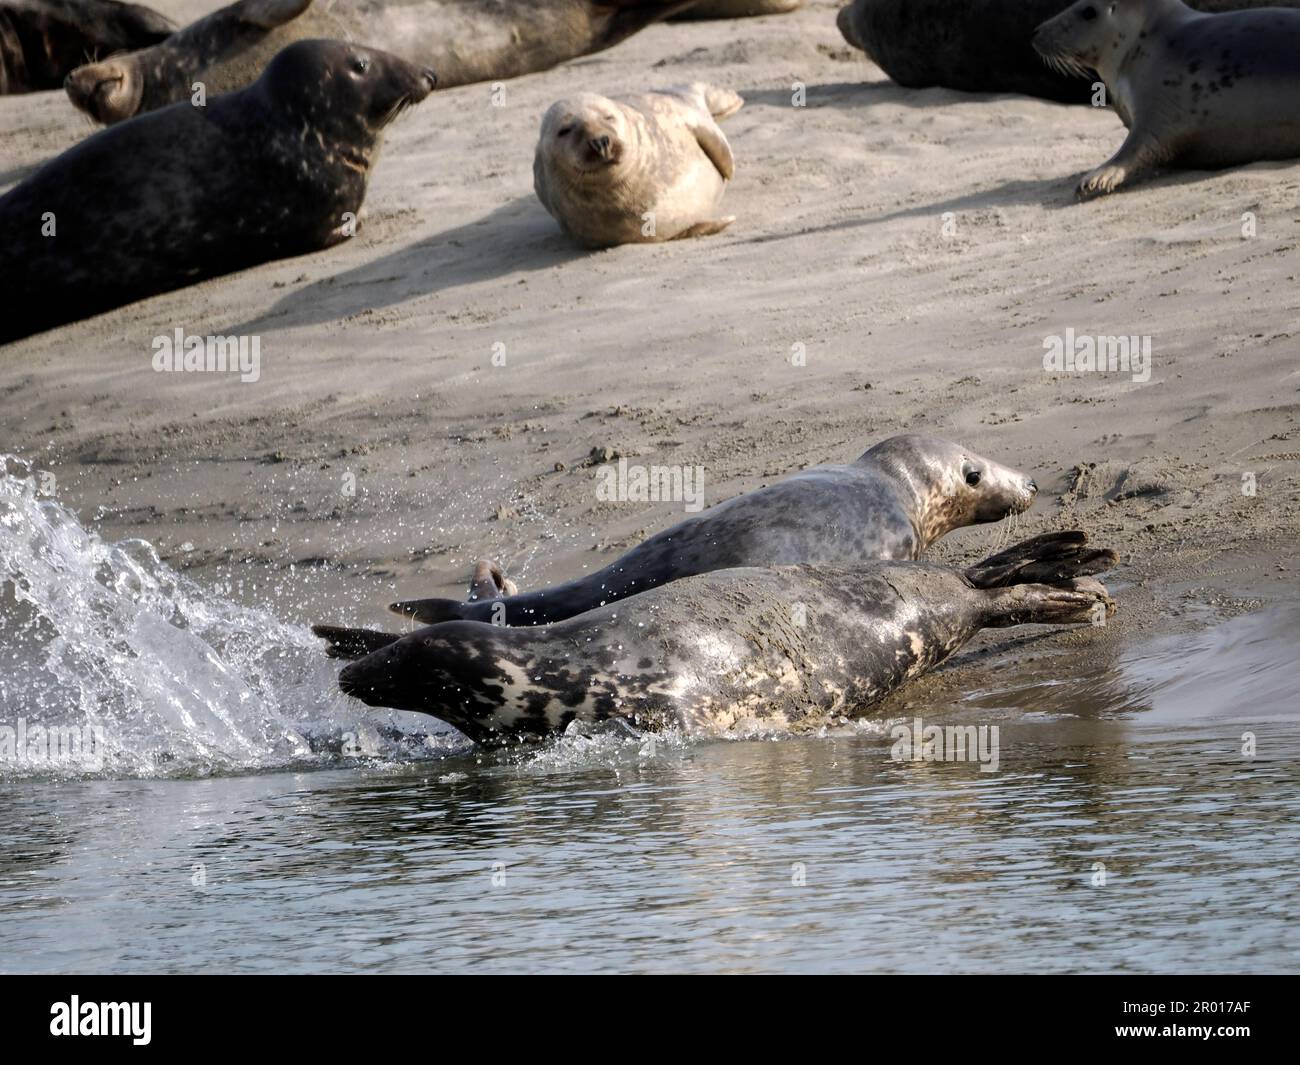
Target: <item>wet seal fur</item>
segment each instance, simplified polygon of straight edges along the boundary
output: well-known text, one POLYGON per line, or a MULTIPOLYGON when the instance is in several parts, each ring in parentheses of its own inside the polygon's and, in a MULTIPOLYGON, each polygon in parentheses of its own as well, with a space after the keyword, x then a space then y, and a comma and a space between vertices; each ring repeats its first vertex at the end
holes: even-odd
POLYGON ((0 96, 60 88, 69 72, 87 62, 119 51, 145 48, 164 40, 177 29, 169 19, 147 7, 110 0, 0 0, 0 96))
MULTIPOLYGON (((881 441, 850 464, 810 467, 756 490, 719 503, 651 537, 598 571, 553 587, 504 598, 463 602, 447 599, 425 599, 394 603, 389 609, 426 624, 461 618, 523 626, 551 623, 685 577, 731 567, 807 564, 850 565, 872 560, 915 559, 935 540, 958 527, 997 521, 1030 508, 1038 487, 1028 475, 991 461, 953 442, 918 434, 904 434, 881 441)), ((351 644, 331 644, 330 653, 348 657, 369 638, 363 630, 328 628, 332 640, 349 632, 351 644)))
POLYGON ((213 99, 203 108, 180 103, 96 134, 57 157, 0 199, 0 287, 7 305, 0 319, 0 343, 150 296, 263 262, 319 250, 347 238, 362 203, 386 126, 408 106, 426 98, 435 85, 434 75, 385 53, 334 41, 303 41, 286 48, 250 88, 213 99), (43 235, 50 215, 55 229, 53 235, 43 235))
POLYGON ((1048 60, 1067 70, 1095 70, 1105 83, 1111 102, 1130 133, 1113 158, 1085 175, 1077 187, 1078 197, 1088 199, 1139 181, 1160 167, 1220 168, 1260 161, 1300 158, 1300 11, 1274 8, 1211 15, 1198 13, 1179 0, 1081 0, 1039 28, 1033 45, 1048 60))
POLYGON ((339 688, 369 705, 426 713, 451 724, 482 745, 559 734, 572 722, 594 723, 618 717, 641 729, 677 728, 692 734, 755 727, 770 731, 814 727, 861 715, 888 694, 941 663, 983 628, 1029 624, 1081 624, 1101 620, 1116 608, 1104 587, 1090 576, 1114 565, 1114 553, 1088 549, 1082 532, 1049 534, 1021 544, 966 570, 918 562, 870 562, 842 568, 822 566, 729 569, 687 578, 544 628, 516 629, 475 622, 449 622, 417 630, 344 667, 339 688))
MULTIPOLYGON (((1015 92, 1071 103, 1091 103, 1095 76, 1048 68, 1030 43, 1038 26, 1068 8, 1070 0, 854 0, 838 12, 838 26, 847 43, 865 52, 892 80, 907 88, 943 87, 968 92, 1015 92)), ((1202 11, 1219 12, 1273 6, 1300 7, 1300 0, 1193 0, 1192 6, 1202 11)))
POLYGON ((716 121, 737 112, 744 102, 736 93, 697 82, 690 86, 614 99, 587 93, 557 101, 544 115, 534 163, 534 188, 540 201, 570 237, 588 248, 672 240, 717 233, 734 221, 734 216, 720 216, 719 209, 727 185, 734 175, 734 160, 728 140, 716 121))
POLYGON ((190 97, 194 82, 203 82, 209 95, 239 89, 253 82, 278 50, 299 39, 332 38, 386 50, 412 63, 437 70, 441 87, 506 79, 551 68, 567 60, 613 46, 648 25, 686 8, 691 0, 510 0, 369 0, 241 0, 185 27, 160 45, 78 69, 68 77, 67 92, 75 106, 106 125, 190 97))

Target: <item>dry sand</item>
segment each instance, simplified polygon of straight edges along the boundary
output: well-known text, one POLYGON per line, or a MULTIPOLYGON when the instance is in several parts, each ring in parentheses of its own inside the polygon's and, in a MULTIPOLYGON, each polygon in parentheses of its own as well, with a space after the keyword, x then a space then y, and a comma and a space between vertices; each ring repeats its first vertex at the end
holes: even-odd
MULTIPOLYGON (((610 51, 508 83, 503 108, 482 84, 437 93, 395 125, 373 177, 361 234, 343 247, 194 286, 0 349, 0 450, 16 451, 57 476, 59 496, 108 537, 143 536, 199 581, 273 603, 286 617, 391 624, 382 606, 393 597, 460 593, 475 556, 497 556, 524 588, 575 576, 681 516, 681 504, 598 503, 589 453, 606 448, 642 463, 704 465, 711 504, 802 466, 851 459, 877 439, 907 429, 941 434, 1036 474, 1044 490, 1017 533, 1078 524, 1124 555, 1114 580, 1124 607, 1105 636, 1111 643, 1176 623, 1205 606, 1231 612, 1295 594, 1300 490, 1299 164, 1263 164, 1216 174, 1175 174, 1086 206, 1073 203, 1073 182, 1121 143, 1124 129, 1112 113, 1021 98, 900 89, 837 34, 834 2, 815 0, 791 17, 655 26, 610 51), (538 120, 549 102, 578 88, 618 94, 699 79, 738 89, 747 105, 725 124, 738 164, 726 206, 739 220, 720 237, 589 254, 570 247, 532 194, 531 162, 538 120), (257 333, 264 359, 259 383, 152 371, 152 339, 181 327, 191 334, 257 333), (1145 385, 1122 374, 1057 375, 1042 370, 1043 339, 1071 327, 1079 334, 1150 335, 1154 365, 1145 385), (807 85, 806 107, 791 106, 793 83, 807 85), (1257 217, 1257 236, 1242 238, 1244 213, 1257 217), (1255 474, 1257 495, 1242 494, 1243 474, 1255 474)), ((0 185, 5 187, 91 131, 60 93, 0 98, 0 185)), ((985 527, 947 538, 938 557, 975 557, 1001 534, 985 527)), ((218 4, 161 2, 155 6, 182 20, 218 4)))

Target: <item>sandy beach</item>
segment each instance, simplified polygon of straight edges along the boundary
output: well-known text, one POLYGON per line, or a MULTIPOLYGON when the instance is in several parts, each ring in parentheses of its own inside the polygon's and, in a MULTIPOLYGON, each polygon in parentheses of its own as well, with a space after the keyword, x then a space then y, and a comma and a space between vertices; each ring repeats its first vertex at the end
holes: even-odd
MULTIPOLYGON (((197 285, 0 348, 1 446, 55 475, 58 497, 107 538, 143 537, 199 581, 272 606, 286 619, 385 624, 384 604, 397 596, 461 594, 474 558, 497 557, 524 589, 578 575, 682 516, 682 503, 600 502, 591 457, 703 467, 708 505, 807 465, 850 460, 878 439, 907 429, 943 435, 1035 474, 1043 490, 1016 533, 1078 525, 1123 555, 1114 579, 1123 607, 1107 633, 1062 636, 1100 642, 1177 623, 1189 605, 1230 613, 1295 593, 1300 492, 1300 296, 1296 285, 1300 164, 1261 164, 1219 173, 1177 173, 1084 206, 1073 202, 1074 181, 1118 146, 1124 130, 1113 113, 1022 98, 899 89, 837 33, 834 3, 815 0, 789 17, 655 25, 612 50, 507 83, 498 107, 487 84, 439 91, 393 126, 373 178, 359 235, 339 248, 197 285), (532 157, 540 115, 553 100, 578 89, 617 94, 696 80, 736 89, 747 102, 725 125, 738 165, 726 206, 738 221, 718 237, 589 253, 571 246, 532 193, 532 157), (154 372, 152 339, 175 332, 258 336, 261 378, 154 372), (1044 340, 1064 334, 1150 337, 1150 380, 1123 373, 1056 373, 1043 369, 1044 340)), ((60 92, 0 98, 1 188, 93 132, 60 92)), ((1005 533, 982 527, 946 538, 937 557, 974 558, 1005 533)), ((158 8, 184 22, 218 4, 161 1, 158 8)))

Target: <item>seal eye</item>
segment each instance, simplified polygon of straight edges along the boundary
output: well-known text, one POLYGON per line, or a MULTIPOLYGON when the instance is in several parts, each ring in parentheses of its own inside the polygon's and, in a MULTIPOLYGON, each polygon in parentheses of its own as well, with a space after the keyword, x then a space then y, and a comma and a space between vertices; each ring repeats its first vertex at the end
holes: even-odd
POLYGON ((573 126, 566 126, 558 130, 557 136, 562 137, 567 136, 573 132, 573 126))
POLYGON ((1095 7, 1089 6, 1080 11, 1080 17, 1085 21, 1090 21, 1094 20, 1098 17, 1098 13, 1095 7))
POLYGON ((968 486, 976 487, 980 484, 981 478, 980 470, 972 469, 966 472, 965 477, 965 481, 968 486))
POLYGON ((353 59, 352 67, 355 73, 360 74, 366 73, 370 64, 368 57, 362 56, 358 56, 353 59))

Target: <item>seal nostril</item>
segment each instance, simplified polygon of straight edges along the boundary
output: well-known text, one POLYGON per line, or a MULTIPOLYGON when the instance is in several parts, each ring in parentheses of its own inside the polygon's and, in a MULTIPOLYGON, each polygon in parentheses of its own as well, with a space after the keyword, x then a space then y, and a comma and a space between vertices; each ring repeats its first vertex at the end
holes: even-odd
POLYGON ((1038 487, 1035 480, 1031 479, 1027 481, 1027 487, 1030 492, 1037 493, 1038 487))

